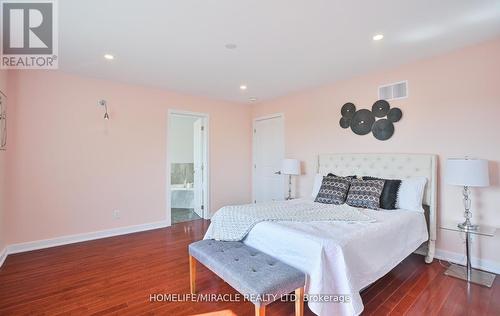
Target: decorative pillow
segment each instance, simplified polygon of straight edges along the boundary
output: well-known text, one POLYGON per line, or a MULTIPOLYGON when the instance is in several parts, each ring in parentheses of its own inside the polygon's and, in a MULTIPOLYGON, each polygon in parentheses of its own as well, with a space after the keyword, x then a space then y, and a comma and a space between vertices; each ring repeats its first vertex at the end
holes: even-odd
MULTIPOLYGON (((355 175, 350 175, 352 176, 347 176, 344 178, 353 179, 357 179, 357 176, 355 175)), ((330 176, 341 177, 341 176, 336 175, 332 173, 328 173, 328 175, 326 176, 332 177, 330 176)))
POLYGON ((399 189, 401 184, 401 180, 382 179, 368 176, 364 176, 362 180, 384 180, 385 182, 380 199, 380 208, 385 209, 391 210, 396 209, 396 203, 399 189))
MULTIPOLYGON (((317 196, 321 187, 323 179, 324 176, 321 174, 319 173, 315 174, 315 175, 312 192, 312 197, 314 200, 317 196)), ((347 177, 344 178, 352 179, 356 179, 356 176, 349 176, 347 177)), ((339 177, 331 173, 330 173, 326 176, 332 177, 330 176, 339 177)))
POLYGON ((339 205, 345 203, 346 198, 349 188, 350 183, 349 179, 342 177, 331 177, 327 176, 323 178, 321 186, 319 192, 316 197, 315 201, 321 203, 330 204, 334 204, 339 205))
POLYGON ((350 181, 351 183, 346 203, 351 206, 355 207, 366 208, 377 210, 380 206, 380 199, 384 186, 384 180, 360 180, 356 179, 350 181))
POLYGON ((398 209, 412 210, 422 212, 424 212, 422 205, 425 186, 427 181, 427 177, 414 177, 402 180, 398 193, 396 205, 398 209))

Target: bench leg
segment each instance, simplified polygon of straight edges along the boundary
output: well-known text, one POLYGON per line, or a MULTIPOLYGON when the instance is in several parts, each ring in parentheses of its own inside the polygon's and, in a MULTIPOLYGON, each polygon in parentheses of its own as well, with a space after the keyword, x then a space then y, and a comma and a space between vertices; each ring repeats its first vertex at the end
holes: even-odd
POLYGON ((257 306, 255 304, 255 316, 265 316, 266 308, 266 306, 265 305, 257 306))
POLYGON ((304 314, 304 288, 302 287, 295 290, 295 316, 303 316, 304 314))
POLYGON ((196 292, 196 288, 195 284, 196 280, 196 265, 197 261, 194 257, 190 256, 189 257, 189 261, 190 279, 190 290, 191 294, 195 294, 196 292))

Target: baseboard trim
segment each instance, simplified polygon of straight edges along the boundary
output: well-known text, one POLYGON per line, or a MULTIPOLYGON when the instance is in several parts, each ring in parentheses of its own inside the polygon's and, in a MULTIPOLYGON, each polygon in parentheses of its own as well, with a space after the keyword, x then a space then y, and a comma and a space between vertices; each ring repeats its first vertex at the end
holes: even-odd
MULTIPOLYGON (((4 249, 0 251, 0 268, 9 254, 19 253, 48 248, 81 242, 116 236, 168 227, 169 223, 166 221, 162 221, 130 226, 122 227, 106 230, 92 232, 65 236, 55 238, 15 244, 7 245, 4 249)), ((494 261, 472 257, 470 262, 474 268, 494 273, 500 275, 500 264, 494 261)), ((434 258, 460 264, 464 264, 464 254, 444 250, 440 249, 436 249, 434 258)), ((425 256, 427 253, 423 246, 414 252, 425 256)))
MULTIPOLYGON (((481 270, 493 273, 500 275, 500 264, 491 260, 483 259, 475 257, 471 257, 471 263, 472 267, 481 270)), ((436 249, 434 257, 436 259, 443 260, 454 263, 464 265, 465 263, 465 253, 458 253, 440 249, 436 249)), ((415 253, 425 256, 427 254, 426 249, 419 248, 415 253)))
POLYGON ((161 221, 159 222, 155 222, 131 226, 122 227, 99 231, 65 236, 49 239, 35 241, 8 245, 6 251, 6 256, 12 254, 36 250, 59 246, 64 245, 81 242, 116 236, 145 231, 167 227, 169 223, 166 221, 161 221))
POLYGON ((5 246, 0 252, 0 266, 1 268, 8 254, 7 251, 7 246, 5 246))

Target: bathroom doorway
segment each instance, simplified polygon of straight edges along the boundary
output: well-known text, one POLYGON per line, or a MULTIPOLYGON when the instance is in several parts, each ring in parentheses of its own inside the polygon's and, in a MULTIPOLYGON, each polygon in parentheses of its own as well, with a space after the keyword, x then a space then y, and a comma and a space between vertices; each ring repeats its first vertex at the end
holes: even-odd
POLYGON ((170 201, 170 215, 172 224, 204 218, 208 218, 208 115, 204 114, 178 111, 169 111, 168 148, 169 177, 170 189, 168 194, 170 201))

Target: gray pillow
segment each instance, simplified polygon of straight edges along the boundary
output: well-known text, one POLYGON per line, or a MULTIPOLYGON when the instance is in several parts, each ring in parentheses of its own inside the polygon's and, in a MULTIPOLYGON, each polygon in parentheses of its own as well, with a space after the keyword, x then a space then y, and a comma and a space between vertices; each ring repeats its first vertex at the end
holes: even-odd
POLYGON ((351 206, 355 207, 372 209, 377 210, 380 206, 380 199, 384 186, 385 180, 361 180, 355 179, 350 181, 351 184, 349 190, 346 203, 351 206))
POLYGON ((331 176, 324 176, 319 192, 316 197, 315 201, 321 203, 330 204, 334 204, 339 205, 345 203, 347 194, 349 189, 350 181, 349 179, 343 177, 331 176))

